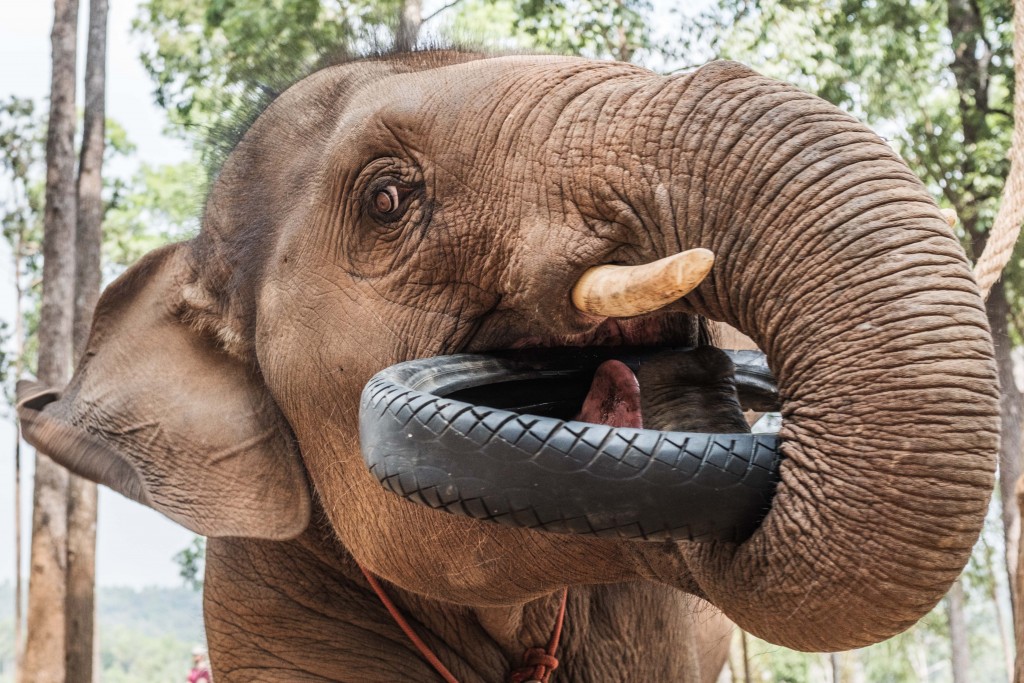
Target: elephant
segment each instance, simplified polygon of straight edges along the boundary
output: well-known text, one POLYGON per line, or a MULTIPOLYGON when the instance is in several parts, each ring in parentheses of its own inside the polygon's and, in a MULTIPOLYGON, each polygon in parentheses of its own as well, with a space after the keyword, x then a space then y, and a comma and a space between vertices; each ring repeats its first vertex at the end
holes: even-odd
MULTIPOLYGON (((322 68, 283 91, 246 129, 212 182, 197 237, 149 253, 107 288, 98 304, 87 348, 67 388, 20 386, 19 411, 26 439, 61 463, 209 537, 204 605, 212 664, 219 681, 436 681, 444 677, 400 627, 369 583, 372 578, 428 652, 458 681, 714 680, 728 644, 724 616, 767 641, 809 652, 863 647, 904 631, 933 607, 961 572, 979 533, 993 484, 998 435, 998 387, 987 320, 964 252, 925 187, 878 135, 831 104, 734 62, 718 61, 669 77, 629 64, 568 57, 435 50, 370 57, 322 68), (727 361, 712 347, 718 324, 738 329, 763 351, 776 381, 782 416, 778 481, 760 523, 743 539, 642 540, 544 532, 446 514, 393 495, 371 475, 360 454, 359 399, 371 376, 399 362, 453 355, 622 347, 663 350, 636 376, 616 365, 604 372, 611 385, 576 416, 585 420, 633 420, 646 410, 649 428, 744 431, 727 361), (652 310, 595 308, 573 302, 578 282, 595 267, 639 268, 693 249, 710 252, 714 263, 689 293, 652 310), (553 639, 566 596, 556 663, 523 655, 553 639), (642 405, 604 411, 600 398, 635 400, 636 380, 642 405)), ((550 491, 550 495, 586 499, 587 491, 550 491)))

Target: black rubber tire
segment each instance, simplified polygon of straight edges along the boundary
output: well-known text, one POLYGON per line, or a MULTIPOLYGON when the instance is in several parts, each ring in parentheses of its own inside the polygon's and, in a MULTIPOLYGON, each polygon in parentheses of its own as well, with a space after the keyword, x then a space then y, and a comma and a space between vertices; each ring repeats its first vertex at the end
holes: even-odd
MULTIPOLYGON (((538 360, 468 355, 437 357, 397 364, 375 375, 362 392, 360 420, 361 446, 367 466, 385 487, 410 500, 447 512, 507 525, 543 531, 640 540, 740 541, 750 535, 767 511, 779 476, 780 455, 778 438, 773 435, 684 433, 613 427, 516 412, 516 406, 485 407, 458 399, 484 384, 549 383, 551 387, 585 386, 606 353, 583 359, 576 353, 561 358, 548 356, 538 360)), ((737 387, 748 408, 773 409, 779 400, 762 354, 755 352, 728 352, 737 367, 737 387)), ((555 398, 550 403, 580 405, 578 396, 555 398)))

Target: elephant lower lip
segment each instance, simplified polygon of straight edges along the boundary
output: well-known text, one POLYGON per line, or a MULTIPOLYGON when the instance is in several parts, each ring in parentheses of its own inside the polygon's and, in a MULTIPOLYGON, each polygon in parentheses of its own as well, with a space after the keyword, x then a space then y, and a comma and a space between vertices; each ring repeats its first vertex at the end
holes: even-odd
MULTIPOLYGON (((442 356, 401 363, 381 371, 364 387, 360 409, 360 442, 367 467, 384 487, 416 503, 479 520, 542 531, 639 540, 741 540, 751 534, 768 509, 779 476, 780 452, 776 436, 665 431, 601 423, 640 418, 639 410, 602 411, 601 403, 636 399, 629 377, 643 359, 667 353, 664 348, 593 347, 584 349, 547 349, 499 354, 442 356), (573 420, 591 410, 597 422, 573 420), (611 386, 593 388, 595 376, 611 386)), ((779 401, 762 355, 755 352, 726 352, 735 365, 737 382, 749 408, 770 409, 779 401)))

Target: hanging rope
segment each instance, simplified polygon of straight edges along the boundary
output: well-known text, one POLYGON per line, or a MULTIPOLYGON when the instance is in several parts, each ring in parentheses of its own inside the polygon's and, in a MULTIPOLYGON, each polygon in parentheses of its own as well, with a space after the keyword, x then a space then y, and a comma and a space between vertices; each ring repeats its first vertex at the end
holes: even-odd
POLYGON ((1014 43, 1013 47, 1015 82, 1013 109, 1014 123, 1010 154, 1011 167, 1003 193, 1000 205, 988 242, 974 269, 974 274, 983 298, 987 298, 989 292, 1010 259, 1024 220, 1024 0, 1014 0, 1014 43))

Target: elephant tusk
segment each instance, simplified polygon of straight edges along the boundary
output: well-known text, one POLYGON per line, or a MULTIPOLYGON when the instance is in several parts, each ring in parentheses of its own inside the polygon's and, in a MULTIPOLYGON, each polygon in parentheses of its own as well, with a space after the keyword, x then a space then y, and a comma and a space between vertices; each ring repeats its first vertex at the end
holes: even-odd
POLYGON ((603 265, 591 268, 580 277, 572 291, 572 301, 578 310, 591 315, 603 317, 631 317, 655 311, 682 297, 697 287, 709 272, 714 262, 714 255, 709 249, 695 248, 647 264, 636 266, 603 265))
POLYGON ((940 212, 943 216, 949 226, 950 227, 954 227, 958 220, 958 216, 956 210, 951 208, 940 209, 940 212))

